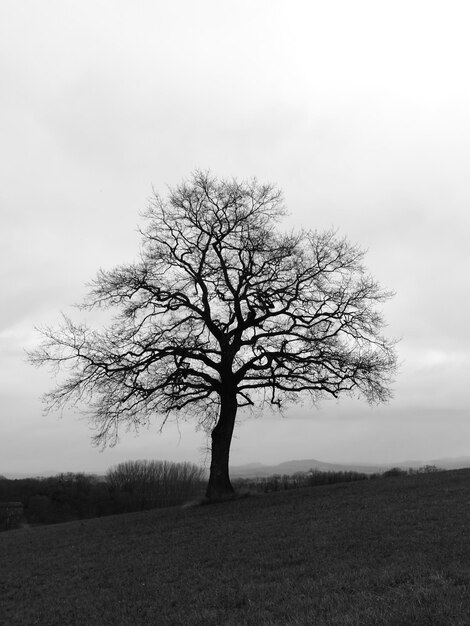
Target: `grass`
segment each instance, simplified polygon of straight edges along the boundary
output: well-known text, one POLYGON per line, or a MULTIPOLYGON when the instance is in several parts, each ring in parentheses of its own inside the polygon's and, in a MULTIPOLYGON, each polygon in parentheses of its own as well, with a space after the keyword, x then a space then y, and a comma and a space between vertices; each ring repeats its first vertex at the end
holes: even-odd
POLYGON ((192 625, 358 625, 470 625, 470 470, 454 471, 309 488, 255 496, 229 502, 200 507, 164 509, 6 532, 0 535, 0 623, 11 625, 192 625))

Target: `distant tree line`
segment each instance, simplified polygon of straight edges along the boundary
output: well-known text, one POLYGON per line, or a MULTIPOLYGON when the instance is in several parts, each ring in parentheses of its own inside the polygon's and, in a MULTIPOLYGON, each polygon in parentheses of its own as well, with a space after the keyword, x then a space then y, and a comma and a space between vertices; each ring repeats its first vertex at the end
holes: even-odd
MULTIPOLYGON (((175 463, 164 461, 127 461, 112 468, 103 476, 88 475, 83 473, 62 473, 53 477, 17 479, 10 479, 0 476, 0 503, 23 503, 23 516, 21 523, 31 525, 48 524, 184 504, 189 501, 203 499, 206 477, 204 469, 190 463, 175 463)), ((240 491, 263 493, 364 480, 399 477, 442 471, 434 465, 427 465, 419 468, 391 468, 381 473, 368 474, 354 471, 321 471, 313 469, 307 472, 298 472, 292 475, 275 475, 257 478, 239 478, 234 480, 234 486, 240 491)), ((12 529, 11 518, 7 517, 8 509, 0 507, 0 530, 12 529)))
POLYGON ((292 475, 274 475, 265 477, 253 478, 238 478, 234 480, 234 484, 240 489, 265 493, 307 487, 343 482, 348 482, 368 479, 369 475, 362 473, 351 471, 328 471, 310 470, 307 472, 297 472, 292 475))
MULTIPOLYGON (((168 506, 178 505, 203 495, 205 486, 206 477, 203 469, 190 463, 173 463, 165 461, 133 461, 120 464, 110 469, 105 476, 98 476, 81 473, 64 473, 51 477, 41 477, 21 479, 8 479, 0 476, 0 503, 13 502, 23 504, 23 516, 22 523, 30 525, 49 524, 168 506)), ((0 519, 0 531, 8 528, 7 520, 0 519)))
POLYGON ((404 476, 442 471, 442 470, 434 465, 426 465, 419 468, 409 468, 407 469, 396 467, 391 468, 381 473, 377 473, 369 474, 361 472, 351 471, 323 471, 312 469, 306 472, 298 472, 292 475, 273 475, 265 477, 251 478, 238 478, 233 481, 237 488, 248 491, 265 493, 300 488, 305 487, 309 487, 348 482, 400 476, 404 476))
POLYGON ((413 475, 427 473, 433 473, 438 472, 443 470, 435 465, 431 465, 427 464, 418 468, 411 468, 406 469, 398 467, 394 467, 387 470, 380 475, 386 477, 392 477, 409 475, 413 475))

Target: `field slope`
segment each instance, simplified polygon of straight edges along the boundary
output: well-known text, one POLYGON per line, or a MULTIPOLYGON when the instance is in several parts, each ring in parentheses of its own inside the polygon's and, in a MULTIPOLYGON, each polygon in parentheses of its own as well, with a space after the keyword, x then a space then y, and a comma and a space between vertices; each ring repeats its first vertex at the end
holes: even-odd
POLYGON ((373 480, 250 497, 229 503, 183 509, 175 508, 7 532, 0 535, 0 624, 81 625, 221 625, 306 624, 311 625, 428 624, 445 626, 470 624, 470 469, 433 474, 373 480))

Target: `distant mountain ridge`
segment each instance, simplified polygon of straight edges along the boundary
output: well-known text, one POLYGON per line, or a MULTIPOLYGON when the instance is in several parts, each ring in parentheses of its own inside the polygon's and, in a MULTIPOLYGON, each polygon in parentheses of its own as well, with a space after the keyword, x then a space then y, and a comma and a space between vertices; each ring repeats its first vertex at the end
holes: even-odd
MULTIPOLYGON (((459 469, 470 468, 470 456, 464 457, 431 459, 426 461, 410 460, 394 463, 337 463, 325 462, 314 459, 291 460, 274 465, 268 465, 258 462, 254 462, 237 466, 230 466, 230 474, 232 478, 255 478, 276 475, 291 475, 297 472, 307 472, 311 469, 321 471, 352 471, 370 474, 385 471, 393 467, 418 469, 427 465, 433 465, 441 469, 459 469)), ((53 476, 65 472, 57 471, 56 472, 20 473, 0 472, 0 476, 8 479, 43 478, 47 476, 53 476)), ((82 472, 88 475, 105 476, 96 472, 87 472, 86 470, 82 472)))
POLYGON ((230 471, 232 478, 258 478, 276 475, 291 475, 297 472, 307 472, 310 470, 314 470, 327 472, 352 471, 370 474, 385 471, 393 467, 398 467, 404 469, 412 468, 415 469, 429 465, 434 465, 441 469, 458 469, 470 467, 470 457, 459 457, 455 458, 444 458, 425 461, 409 460, 396 463, 373 464, 371 463, 332 463, 320 461, 316 459, 307 459, 287 461, 276 465, 265 465, 261 463, 251 463, 243 465, 230 467, 230 471))

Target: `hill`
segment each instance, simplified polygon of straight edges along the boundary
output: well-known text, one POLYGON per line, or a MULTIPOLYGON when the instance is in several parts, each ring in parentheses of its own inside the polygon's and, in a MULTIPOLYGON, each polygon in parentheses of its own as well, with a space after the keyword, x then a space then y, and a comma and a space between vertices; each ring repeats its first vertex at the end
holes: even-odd
POLYGON ((351 471, 362 472, 370 474, 383 471, 389 467, 388 465, 359 464, 344 464, 323 462, 315 459, 305 459, 301 460, 293 460, 274 465, 266 465, 259 463, 252 463, 245 465, 231 467, 230 471, 233 478, 258 478, 276 475, 291 475, 297 472, 307 472, 312 469, 324 472, 330 471, 334 472, 343 471, 351 471))
POLYGON ((0 535, 0 624, 83 625, 228 625, 317 624, 322 626, 431 624, 435 625, 470 624, 470 471, 463 470, 374 480, 260 495, 221 504, 188 508, 172 508, 7 532, 0 535))
MULTIPOLYGON (((433 465, 441 469, 457 469, 470 468, 470 457, 451 457, 447 458, 441 458, 424 461, 414 460, 408 460, 392 463, 335 463, 320 461, 316 459, 291 460, 273 465, 268 465, 256 462, 230 467, 230 473, 232 478, 252 478, 272 476, 277 474, 284 475, 291 475, 297 472, 307 472, 312 469, 323 471, 352 471, 370 474, 383 472, 393 467, 407 469, 412 468, 416 469, 425 466, 433 465)), ((33 473, 20 473, 2 472, 2 477, 9 479, 20 479, 33 477, 33 473)), ((56 471, 46 471, 34 474, 34 477, 54 476, 62 472, 56 471)), ((95 475, 100 478, 104 477, 89 471, 86 475, 95 475)))
POLYGON ((457 469, 470 468, 470 457, 460 457, 456 458, 444 458, 425 461, 410 460, 394 463, 375 464, 369 463, 333 463, 325 462, 314 459, 291 460, 274 465, 265 465, 261 463, 253 463, 231 467, 231 476, 234 478, 257 478, 266 477, 274 475, 291 475, 297 472, 307 472, 312 469, 325 472, 329 471, 334 472, 344 472, 351 471, 368 474, 379 473, 383 472, 393 467, 397 467, 405 469, 412 468, 416 469, 422 467, 432 465, 442 469, 457 469))

